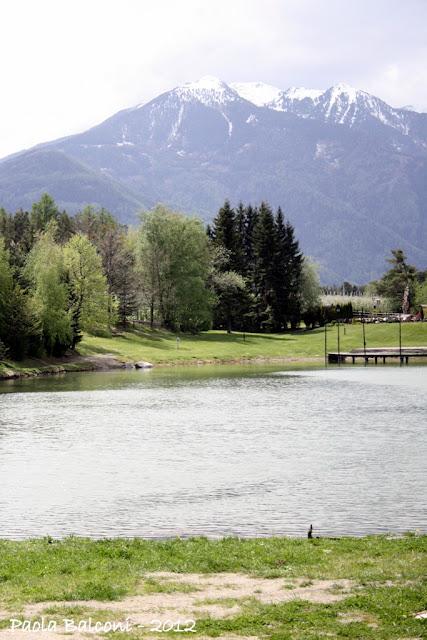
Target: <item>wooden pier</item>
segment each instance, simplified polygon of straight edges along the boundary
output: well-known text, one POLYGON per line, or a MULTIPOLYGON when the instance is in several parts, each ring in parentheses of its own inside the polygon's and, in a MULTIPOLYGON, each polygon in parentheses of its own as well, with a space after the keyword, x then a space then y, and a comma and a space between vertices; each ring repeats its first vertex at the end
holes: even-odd
POLYGON ((382 348, 377 348, 355 349, 349 352, 328 352, 328 362, 338 364, 346 362, 349 358, 354 365, 358 359, 364 361, 366 365, 372 360, 376 365, 379 361, 385 364, 387 359, 399 359, 401 364, 408 364, 410 358, 427 358, 427 347, 386 347, 382 348))

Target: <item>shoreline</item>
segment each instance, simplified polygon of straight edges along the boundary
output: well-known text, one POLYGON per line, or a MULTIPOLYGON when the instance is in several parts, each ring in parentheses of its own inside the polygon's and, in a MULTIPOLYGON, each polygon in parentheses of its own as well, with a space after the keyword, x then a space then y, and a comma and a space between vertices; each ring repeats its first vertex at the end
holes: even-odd
POLYGON ((183 533, 156 535, 102 535, 82 533, 50 534, 42 534, 15 536, 0 533, 0 543, 16 543, 20 544, 41 542, 51 544, 55 543, 66 544, 70 541, 74 541, 86 543, 109 542, 124 543, 138 542, 152 544, 171 543, 175 541, 185 544, 198 539, 210 543, 219 543, 231 540, 238 542, 258 542, 278 540, 288 542, 300 542, 308 540, 314 543, 321 540, 325 542, 332 541, 352 541, 359 542, 369 539, 381 539, 389 541, 402 540, 410 537, 427 540, 427 528, 416 528, 412 529, 396 530, 379 530, 359 534, 355 533, 322 533, 323 529, 314 529, 312 539, 308 538, 307 531, 303 530, 300 534, 290 533, 276 534, 272 533, 248 535, 233 534, 183 533))
MULTIPOLYGON (((176 335, 166 330, 126 331, 109 336, 94 336, 85 334, 78 350, 61 357, 51 357, 29 358, 22 361, 0 361, 0 380, 9 380, 32 377, 64 374, 69 372, 110 371, 115 369, 192 367, 199 366, 267 365, 300 366, 308 365, 321 366, 324 361, 325 347, 330 351, 336 349, 338 336, 336 329, 330 327, 326 333, 323 329, 305 330, 277 334, 227 333, 216 329, 195 335, 182 334, 179 341, 176 335)), ((368 348, 398 348, 399 338, 395 327, 387 324, 370 326, 365 333, 368 348)), ((402 330, 402 346, 409 347, 427 346, 427 325, 420 323, 406 326, 402 330)), ((360 326, 348 325, 341 333, 341 350, 346 352, 362 348, 360 326)))
POLYGON ((85 372, 104 371, 128 368, 128 364, 112 355, 104 356, 83 356, 75 355, 49 361, 41 359, 33 359, 30 366, 20 365, 14 362, 10 367, 8 361, 0 371, 0 380, 11 380, 24 378, 41 377, 77 372, 85 372))
POLYGON ((135 370, 140 369, 184 367, 191 366, 252 365, 302 363, 312 364, 322 362, 324 358, 317 356, 259 356, 252 358, 244 357, 216 359, 218 358, 200 359, 193 358, 167 361, 153 364, 147 362, 145 367, 138 366, 138 361, 124 361, 111 354, 100 356, 83 356, 79 355, 71 358, 63 358, 47 364, 43 364, 39 366, 18 368, 6 365, 0 371, 0 381, 15 380, 24 378, 43 377, 73 373, 95 372, 119 370, 135 370))

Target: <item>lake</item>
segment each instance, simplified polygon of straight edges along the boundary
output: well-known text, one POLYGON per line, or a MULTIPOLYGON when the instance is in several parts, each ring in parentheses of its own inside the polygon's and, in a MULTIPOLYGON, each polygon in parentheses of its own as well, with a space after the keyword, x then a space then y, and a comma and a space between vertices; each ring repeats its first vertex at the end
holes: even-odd
POLYGON ((0 383, 0 537, 18 538, 48 535, 127 536, 157 537, 198 535, 221 536, 305 535, 312 522, 315 535, 359 535, 384 532, 427 531, 426 491, 427 439, 427 367, 342 367, 338 369, 286 370, 277 366, 196 367, 78 374, 0 383))

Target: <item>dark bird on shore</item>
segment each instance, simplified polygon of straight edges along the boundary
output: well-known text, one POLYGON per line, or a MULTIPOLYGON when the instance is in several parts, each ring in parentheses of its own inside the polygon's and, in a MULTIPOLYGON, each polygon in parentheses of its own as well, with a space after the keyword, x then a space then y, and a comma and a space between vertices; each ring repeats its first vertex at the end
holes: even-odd
POLYGON ((311 524, 309 529, 308 532, 308 536, 307 534, 308 539, 312 539, 313 537, 313 525, 311 524))

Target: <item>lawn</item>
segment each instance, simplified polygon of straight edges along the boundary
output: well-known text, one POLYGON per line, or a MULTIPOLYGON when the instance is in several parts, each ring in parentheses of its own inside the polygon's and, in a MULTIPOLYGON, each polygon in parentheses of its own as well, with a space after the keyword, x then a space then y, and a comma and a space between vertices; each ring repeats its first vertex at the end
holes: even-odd
MULTIPOLYGON (((180 335, 178 345, 175 334, 164 331, 123 332, 120 336, 109 338, 85 335, 78 351, 84 355, 104 354, 110 353, 129 361, 147 360, 155 364, 160 363, 204 360, 215 361, 229 361, 248 358, 273 358, 277 357, 292 358, 322 358, 324 354, 324 329, 281 334, 248 334, 236 333, 228 334, 222 331, 208 331, 195 336, 180 335)), ((367 347, 398 346, 398 324, 365 325, 367 347)), ((427 323, 402 324, 402 346, 427 346, 427 323)), ((340 327, 340 338, 341 351, 363 347, 362 328, 359 323, 340 327)), ((337 347, 337 327, 329 327, 327 333, 328 349, 334 351, 337 347)))
MULTIPOLYGON (((284 538, 211 540, 200 538, 153 541, 139 539, 93 540, 74 538, 57 541, 49 538, 22 542, 0 540, 0 607, 3 611, 0 628, 8 628, 10 616, 23 615, 28 611, 28 603, 43 603, 30 611, 51 617, 93 617, 97 619, 116 620, 123 600, 122 616, 126 616, 127 596, 149 597, 145 604, 160 602, 155 597, 163 598, 171 610, 153 616, 170 618, 176 595, 178 612, 185 597, 200 611, 192 611, 196 623, 194 636, 218 636, 228 638, 240 635, 280 640, 324 637, 396 640, 422 637, 426 621, 414 616, 426 608, 427 536, 411 535, 402 537, 370 536, 364 538, 318 539, 309 540, 284 538), (190 581, 196 573, 220 581, 222 590, 229 588, 232 576, 255 580, 258 588, 244 598, 236 591, 236 597, 203 599, 203 589, 193 588, 190 581), (320 585, 319 579, 330 581, 328 592, 339 596, 325 603, 303 598, 295 585, 309 589, 320 585), (271 584, 273 579, 283 595, 281 602, 262 601, 263 585, 271 584), (221 606, 226 614, 206 615, 205 605, 221 606), (152 572, 171 571, 168 581, 152 572), (347 589, 342 587, 342 580, 350 581, 347 589)), ((140 630, 114 635, 115 638, 134 638, 144 636, 140 630)))
MULTIPOLYGON (((248 359, 268 359, 279 358, 300 360, 302 364, 305 359, 323 361, 325 333, 324 329, 304 330, 282 334, 233 333, 229 334, 223 331, 210 331, 195 335, 180 334, 177 343, 177 335, 165 330, 136 329, 122 332, 111 337, 104 337, 85 334, 82 341, 78 346, 78 354, 88 357, 110 354, 120 360, 131 362, 143 360, 156 364, 208 362, 212 363, 233 362, 248 359)), ((77 358, 42 358, 13 362, 0 362, 0 377, 9 370, 29 375, 44 373, 58 373, 62 371, 80 371, 93 369, 93 364, 77 358)), ((398 324, 365 324, 367 347, 398 346, 399 332, 398 324)), ((427 346, 427 323, 402 323, 402 346, 427 346)), ((340 326, 340 347, 342 351, 363 347, 362 328, 360 324, 340 326)), ((327 330, 327 345, 329 351, 337 351, 337 326, 330 326, 327 330)))

